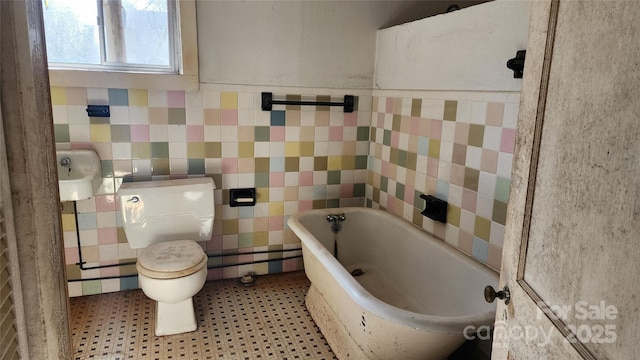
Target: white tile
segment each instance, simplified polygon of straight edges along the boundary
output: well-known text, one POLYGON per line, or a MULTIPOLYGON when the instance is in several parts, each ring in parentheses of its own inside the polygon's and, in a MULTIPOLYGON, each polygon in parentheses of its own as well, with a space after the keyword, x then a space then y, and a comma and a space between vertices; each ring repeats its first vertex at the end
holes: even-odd
POLYGON ((486 124, 486 120, 487 102, 471 102, 471 115, 470 122, 473 124, 478 124, 482 125, 486 124))
POLYGON ((501 152, 498 156, 497 175, 506 178, 510 178, 512 169, 513 155, 511 154, 501 152))
POLYGON ((483 148, 485 149, 499 151, 501 143, 501 139, 502 129, 501 127, 491 126, 484 126, 483 148))
POLYGON ((142 124, 144 125, 149 124, 148 107, 129 107, 129 120, 130 124, 142 124))
POLYGON ((121 159, 128 160, 126 159, 131 159, 131 143, 112 143, 112 159, 116 160, 121 159))
POLYGON ((128 125, 130 122, 130 114, 128 106, 116 106, 112 105, 110 108, 110 113, 109 124, 123 124, 128 125))
POLYGON ((478 193, 485 195, 485 196, 493 198, 495 194, 495 190, 497 179, 497 175, 481 171, 480 170, 478 186, 478 193))
POLYGON ((482 148, 474 146, 468 146, 467 149, 466 154, 465 165, 468 167, 475 169, 480 169, 481 160, 482 154, 482 148))

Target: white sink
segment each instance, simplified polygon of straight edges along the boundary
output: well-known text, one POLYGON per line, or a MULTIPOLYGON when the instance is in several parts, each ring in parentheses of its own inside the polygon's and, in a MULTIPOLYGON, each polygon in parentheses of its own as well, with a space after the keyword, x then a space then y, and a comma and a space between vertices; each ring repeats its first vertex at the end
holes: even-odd
POLYGON ((92 150, 57 150, 56 152, 60 198, 61 201, 72 201, 88 199, 92 197, 97 193, 102 181, 100 160, 96 153, 92 150))

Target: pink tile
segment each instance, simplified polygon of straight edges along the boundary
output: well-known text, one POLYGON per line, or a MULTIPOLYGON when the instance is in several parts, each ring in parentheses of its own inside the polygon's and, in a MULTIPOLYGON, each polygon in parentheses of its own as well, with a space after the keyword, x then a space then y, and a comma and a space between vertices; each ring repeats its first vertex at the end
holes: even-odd
POLYGON ((234 174, 238 173, 238 163, 237 158, 223 158, 222 161, 222 173, 225 174, 234 174))
POLYGON ((439 159, 429 157, 427 160, 427 175, 436 178, 438 177, 439 163, 439 159))
POLYGON ((380 129, 384 128, 384 122, 385 114, 383 113, 378 113, 377 118, 376 128, 382 128, 380 129))
POLYGON ((150 140, 149 129, 149 125, 130 125, 130 128, 131 142, 149 142, 150 140))
POLYGON ((65 248, 65 263, 68 264, 75 264, 79 262, 79 255, 77 246, 72 248, 65 248))
POLYGON ((311 200, 300 200, 298 205, 298 209, 299 211, 310 210, 313 208, 313 201, 311 200))
POLYGON ((238 123, 238 113, 237 109, 222 109, 221 112, 221 124, 224 125, 237 125, 238 123))
POLYGON ((220 280, 223 279, 223 268, 216 268, 212 269, 208 269, 207 278, 208 281, 216 280, 220 280))
MULTIPOLYGON (((120 270, 118 266, 102 268, 100 268, 100 275, 104 277, 111 276, 116 276, 120 275, 120 270)), ((111 261, 107 262, 101 262, 101 265, 108 265, 117 263, 117 261, 111 261)))
POLYGON ((300 261, 297 259, 288 259, 282 261, 282 271, 284 272, 288 272, 293 271, 302 270, 300 267, 300 261))
POLYGON ((357 111, 355 111, 353 112, 344 114, 344 126, 357 126, 357 111))
POLYGON ((353 197, 353 184, 341 184, 340 187, 340 198, 349 198, 353 197))
POLYGON ((269 219, 269 230, 273 231, 276 230, 282 230, 283 228, 283 222, 284 224, 283 216, 270 216, 269 219))
POLYGON ((271 173, 270 174, 270 181, 269 183, 270 187, 283 187, 285 182, 285 173, 283 172, 273 172, 271 173))
POLYGON ((394 148, 398 148, 400 147, 399 138, 400 133, 397 131, 392 131, 391 133, 390 146, 394 148))
POLYGON ((333 127, 329 127, 329 141, 342 141, 343 139, 343 127, 331 126, 333 127))
POLYGON ((99 195, 95 197, 96 204, 96 208, 97 212, 116 211, 116 207, 115 196, 116 195, 110 194, 106 195, 99 195))
POLYGON ((118 243, 117 230, 117 228, 99 228, 98 230, 97 228, 98 234, 98 240, 100 245, 113 244, 114 244, 118 243))
POLYGON ((187 141, 201 142, 204 141, 204 126, 200 125, 187 125, 186 128, 187 141))
POLYGON ((313 171, 301 171, 299 174, 299 185, 302 186, 309 186, 313 185, 313 171))
POLYGON ((274 126, 270 128, 270 141, 274 142, 275 141, 285 141, 285 127, 283 126, 274 126))
POLYGON ((513 153, 514 151, 515 144, 516 130, 514 129, 503 128, 502 131, 500 151, 503 152, 509 153, 513 153))
POLYGON ((184 108, 185 106, 185 92, 183 91, 168 91, 167 94, 167 103, 168 107, 180 107, 184 108))
POLYGON ((394 99, 392 98, 386 98, 385 111, 387 113, 393 113, 394 103, 394 99))
POLYGON ((442 137, 442 120, 431 120, 430 135, 431 138, 436 139, 441 139, 442 137))
POLYGON ((247 254, 245 255, 239 255, 238 258, 238 263, 248 263, 253 261, 254 259, 253 255, 251 254, 247 254))
POLYGON ((210 240, 206 242, 206 250, 209 251, 218 251, 222 250, 223 244, 223 239, 221 235, 214 235, 210 240))
POLYGON ((415 189, 411 186, 405 186, 404 199, 404 201, 410 205, 414 205, 414 195, 415 189))
POLYGON ((477 199, 477 193, 474 191, 465 188, 463 189, 462 204, 462 208, 467 210, 470 211, 474 212, 476 211, 477 199))
POLYGON ((409 124, 410 129, 410 133, 413 134, 417 135, 420 134, 420 126, 422 121, 424 121, 423 119, 415 117, 412 117, 410 120, 410 126, 409 124))

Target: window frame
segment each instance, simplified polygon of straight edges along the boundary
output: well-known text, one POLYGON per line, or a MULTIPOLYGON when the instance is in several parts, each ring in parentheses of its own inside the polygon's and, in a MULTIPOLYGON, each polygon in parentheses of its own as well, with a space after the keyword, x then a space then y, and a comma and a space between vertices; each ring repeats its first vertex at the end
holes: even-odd
POLYGON ((97 69, 88 66, 84 68, 66 68, 62 69, 54 68, 49 69, 50 86, 65 87, 128 88, 140 88, 156 90, 197 90, 199 85, 196 13, 196 7, 195 0, 176 0, 176 6, 179 35, 175 40, 178 50, 179 64, 178 73, 169 73, 133 71, 123 71, 118 69, 102 68, 97 69))

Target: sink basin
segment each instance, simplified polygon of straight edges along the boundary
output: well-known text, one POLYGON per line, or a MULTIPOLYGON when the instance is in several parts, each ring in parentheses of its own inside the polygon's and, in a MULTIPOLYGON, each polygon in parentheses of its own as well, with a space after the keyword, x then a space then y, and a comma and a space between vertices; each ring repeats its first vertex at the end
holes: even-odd
POLYGON ((56 152, 58 175, 60 198, 61 201, 74 201, 88 199, 95 195, 102 182, 100 159, 93 150, 57 150, 56 152))

